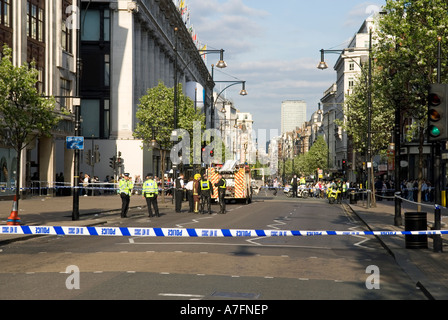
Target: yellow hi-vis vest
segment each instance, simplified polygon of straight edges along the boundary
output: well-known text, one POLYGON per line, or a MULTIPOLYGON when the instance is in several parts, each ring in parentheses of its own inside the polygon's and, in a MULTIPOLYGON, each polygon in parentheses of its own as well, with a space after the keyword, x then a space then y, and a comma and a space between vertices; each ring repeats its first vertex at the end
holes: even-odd
POLYGON ((142 190, 144 196, 148 198, 149 197, 154 197, 154 195, 158 195, 158 188, 157 184, 154 180, 150 179, 149 179, 144 182, 142 190))
POLYGON ((225 189, 226 189, 226 180, 222 178, 223 183, 224 181, 223 185, 218 188, 225 189))
POLYGON ((200 186, 202 191, 210 190, 210 181, 206 180, 201 180, 200 182, 200 186))
POLYGON ((130 196, 132 192, 133 187, 133 183, 130 181, 124 180, 126 179, 121 179, 119 182, 118 191, 119 195, 121 193, 123 193, 130 196))

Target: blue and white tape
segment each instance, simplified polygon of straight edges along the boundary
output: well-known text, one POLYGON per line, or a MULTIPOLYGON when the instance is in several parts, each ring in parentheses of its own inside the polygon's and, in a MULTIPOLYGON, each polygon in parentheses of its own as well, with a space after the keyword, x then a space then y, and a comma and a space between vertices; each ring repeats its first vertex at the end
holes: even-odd
POLYGON ((0 226, 0 235, 43 235, 78 236, 114 236, 137 237, 298 237, 321 236, 361 236, 359 235, 384 236, 415 235, 441 235, 448 234, 448 230, 400 231, 302 231, 280 230, 262 230, 240 229, 196 229, 174 228, 139 228, 117 227, 91 227, 65 226, 0 226))

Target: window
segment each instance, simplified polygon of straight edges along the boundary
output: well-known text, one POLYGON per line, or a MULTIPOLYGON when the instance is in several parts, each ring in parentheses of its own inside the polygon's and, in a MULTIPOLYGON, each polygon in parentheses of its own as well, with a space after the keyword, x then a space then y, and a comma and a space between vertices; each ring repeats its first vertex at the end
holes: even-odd
POLYGON ((62 49, 66 51, 67 52, 72 53, 72 39, 73 33, 72 28, 67 25, 68 21, 67 22, 68 18, 73 14, 71 13, 67 13, 68 10, 66 9, 72 5, 71 1, 63 0, 62 1, 62 14, 61 35, 61 43, 62 49))
POLYGON ((11 27, 11 16, 12 18, 11 9, 11 1, 13 0, 0 0, 0 24, 6 27, 11 27))
POLYGON ((86 137, 99 137, 100 135, 99 119, 100 113, 100 100, 94 99, 83 99, 81 103, 82 130, 82 135, 86 137))
POLYGON ((352 62, 350 62, 349 65, 349 71, 354 71, 355 67, 355 64, 352 62))
POLYGON ((60 87, 60 96, 61 94, 60 103, 59 101, 61 109, 68 109, 70 106, 69 102, 70 100, 69 96, 71 96, 71 81, 67 80, 68 79, 61 78, 60 87))
POLYGON ((108 87, 109 85, 110 87, 110 56, 109 54, 105 54, 104 57, 104 86, 108 87))
POLYGON ((95 138, 109 138, 110 122, 110 103, 109 99, 82 99, 81 104, 82 130, 82 135, 88 138, 94 137, 95 138))
POLYGON ((81 15, 81 37, 82 41, 110 41, 110 13, 109 9, 103 8, 98 9, 94 9, 90 8, 89 10, 82 10, 81 15))
POLYGON ((353 78, 349 78, 348 81, 348 85, 349 89, 353 89, 354 87, 354 80, 353 78))
POLYGON ((38 41, 43 42, 44 40, 44 12, 43 1, 37 0, 29 0, 27 4, 27 33, 28 37, 38 41))

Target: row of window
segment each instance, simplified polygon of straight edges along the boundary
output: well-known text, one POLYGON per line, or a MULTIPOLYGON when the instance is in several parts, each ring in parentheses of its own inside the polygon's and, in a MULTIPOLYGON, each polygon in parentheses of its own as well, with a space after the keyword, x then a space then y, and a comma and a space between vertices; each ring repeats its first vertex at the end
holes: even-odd
MULTIPOLYGON (((82 61, 81 96, 90 98, 83 98, 81 104, 81 115, 83 119, 82 129, 85 137, 109 138, 110 120, 110 95, 109 91, 110 81, 110 11, 108 5, 90 5, 88 10, 81 10, 79 21, 81 30, 81 39, 82 43, 81 52, 82 61)), ((28 62, 36 61, 36 67, 39 71, 39 76, 37 87, 40 92, 44 92, 45 56, 45 37, 46 33, 45 0, 27 0, 26 5, 26 30, 28 38, 28 62)), ((61 37, 61 48, 68 53, 73 53, 74 27, 77 12, 74 13, 73 0, 60 0, 62 10, 60 23, 61 37)), ((17 3, 16 0, 0 0, 0 41, 5 43, 3 33, 12 36, 13 18, 13 12, 17 3)), ((62 108, 70 108, 70 98, 73 94, 73 83, 68 79, 60 78, 58 105, 62 108)))
MULTIPOLYGON (((45 0, 27 0, 27 36, 30 38, 40 42, 44 42, 45 28, 45 0)), ((73 39, 73 30, 70 22, 75 13, 72 9, 72 0, 61 0, 62 2, 61 40, 61 45, 64 50, 72 54, 73 47, 72 43, 73 39)), ((8 28, 12 28, 12 20, 13 0, 0 0, 0 25, 8 28)), ((99 11, 93 11, 87 15, 85 20, 86 34, 86 40, 95 39, 95 33, 98 39, 100 38, 99 33, 99 27, 95 26, 94 22, 90 16, 97 14, 99 14, 99 11)), ((106 41, 108 41, 109 35, 109 24, 105 24, 106 26, 103 38, 107 38, 106 41)), ((107 19, 110 20, 109 11, 104 11, 107 19)))

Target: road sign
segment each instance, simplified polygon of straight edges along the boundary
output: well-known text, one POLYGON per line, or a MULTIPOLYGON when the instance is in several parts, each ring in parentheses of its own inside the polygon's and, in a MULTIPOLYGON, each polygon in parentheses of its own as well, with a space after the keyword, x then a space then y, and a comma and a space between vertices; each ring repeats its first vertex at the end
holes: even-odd
POLYGON ((76 136, 67 136, 66 139, 66 143, 67 149, 76 150, 84 150, 84 137, 76 136))

